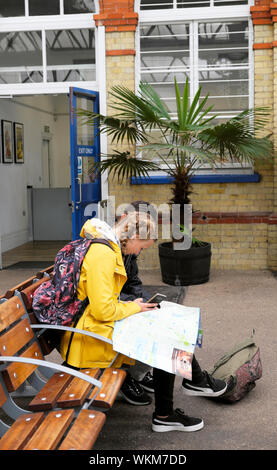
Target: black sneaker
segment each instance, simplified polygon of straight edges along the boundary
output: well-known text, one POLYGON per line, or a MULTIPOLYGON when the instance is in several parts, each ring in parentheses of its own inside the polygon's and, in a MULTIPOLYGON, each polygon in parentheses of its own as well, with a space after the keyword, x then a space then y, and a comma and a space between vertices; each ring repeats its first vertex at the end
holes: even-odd
POLYGON ((198 383, 194 383, 188 380, 183 379, 182 385, 182 389, 185 394, 191 396, 217 397, 225 393, 228 384, 224 381, 219 379, 214 379, 207 371, 203 371, 203 380, 198 383))
POLYGON ((143 379, 140 381, 139 382, 139 383, 144 389, 145 390, 151 393, 154 393, 154 382, 152 373, 150 372, 151 371, 147 372, 143 379))
POLYGON ((152 403, 152 399, 148 396, 141 385, 129 374, 127 374, 126 378, 120 390, 121 394, 126 401, 131 404, 136 405, 149 405, 152 403))
POLYGON ((199 418, 195 418, 191 417, 185 415, 183 410, 177 408, 173 413, 166 418, 157 418, 154 412, 152 420, 152 430, 156 432, 162 432, 177 431, 190 432, 197 431, 203 428, 204 424, 203 420, 199 418))

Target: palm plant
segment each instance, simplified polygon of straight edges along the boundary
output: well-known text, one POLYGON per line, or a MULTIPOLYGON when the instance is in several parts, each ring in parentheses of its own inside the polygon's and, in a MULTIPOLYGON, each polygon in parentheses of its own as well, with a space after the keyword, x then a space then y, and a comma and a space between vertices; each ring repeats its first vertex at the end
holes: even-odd
POLYGON ((201 86, 197 91, 192 101, 190 101, 189 81, 187 79, 182 94, 175 78, 175 94, 177 115, 174 119, 159 95, 150 84, 141 82, 137 94, 124 86, 116 86, 112 88, 111 93, 113 100, 111 107, 114 112, 114 116, 106 116, 83 110, 78 110, 78 115, 83 117, 84 123, 94 125, 96 119, 99 123, 100 131, 111 137, 111 144, 119 144, 126 142, 136 148, 134 153, 147 152, 147 158, 134 158, 130 151, 114 151, 99 162, 96 169, 101 173, 107 170, 121 181, 125 178, 134 177, 149 176, 149 171, 160 169, 157 160, 163 163, 163 170, 173 178, 172 187, 173 198, 169 202, 182 205, 190 203, 191 185, 191 175, 205 163, 212 167, 227 161, 254 164, 257 160, 264 159, 269 160, 272 156, 272 144, 269 136, 259 137, 255 134, 263 129, 267 121, 267 111, 263 108, 248 110, 242 112, 235 117, 219 124, 215 123, 215 115, 210 116, 213 106, 208 106, 208 94, 201 100, 201 86))

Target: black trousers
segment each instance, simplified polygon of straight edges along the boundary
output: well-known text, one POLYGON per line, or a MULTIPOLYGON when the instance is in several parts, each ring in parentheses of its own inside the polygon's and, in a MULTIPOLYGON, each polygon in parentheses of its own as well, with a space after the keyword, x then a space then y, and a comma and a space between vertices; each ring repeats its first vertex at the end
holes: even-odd
MULTIPOLYGON (((172 413, 173 409, 173 401, 174 389, 175 375, 159 369, 154 368, 153 373, 155 396, 155 413, 160 416, 166 416, 172 413)), ((197 382, 201 381, 202 377, 202 370, 198 362, 193 355, 192 366, 192 382, 197 382)))

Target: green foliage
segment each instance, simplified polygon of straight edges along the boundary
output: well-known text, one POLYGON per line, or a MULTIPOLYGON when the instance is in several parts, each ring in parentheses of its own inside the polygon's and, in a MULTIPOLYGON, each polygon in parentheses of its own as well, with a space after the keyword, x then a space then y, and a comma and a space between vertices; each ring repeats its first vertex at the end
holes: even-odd
MULTIPOLYGON (((204 246, 205 244, 204 242, 200 240, 195 237, 191 236, 191 245, 198 246, 204 246)), ((184 237, 185 236, 189 237, 190 235, 188 228, 186 227, 182 224, 180 224, 180 232, 184 233, 184 237)))

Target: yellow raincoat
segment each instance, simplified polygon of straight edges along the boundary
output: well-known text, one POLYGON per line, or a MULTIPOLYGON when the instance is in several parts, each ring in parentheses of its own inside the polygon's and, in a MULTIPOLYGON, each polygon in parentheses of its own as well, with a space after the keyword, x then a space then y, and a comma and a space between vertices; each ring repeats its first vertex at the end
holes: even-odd
MULTIPOLYGON (((107 338, 112 339, 113 330, 115 321, 123 319, 140 311, 139 306, 134 302, 125 303, 118 300, 120 292, 127 278, 121 253, 121 249, 117 243, 108 239, 113 249, 101 243, 92 244, 83 261, 77 295, 79 299, 83 300, 88 296, 89 300, 89 304, 79 321, 76 328, 86 330, 98 334, 107 338)), ((106 368, 116 355, 116 352, 112 350, 112 345, 84 335, 78 334, 74 334, 71 345, 68 359, 68 363, 74 367, 83 368, 90 368, 97 367, 106 368)), ((89 238, 103 238, 102 234, 88 220, 84 225, 81 232, 82 238, 89 233, 89 238)), ((61 343, 61 355, 65 359, 71 332, 66 332, 63 337, 61 343)), ((120 367, 123 363, 128 364, 134 364, 133 360, 119 353, 113 365, 115 367, 120 367)))

